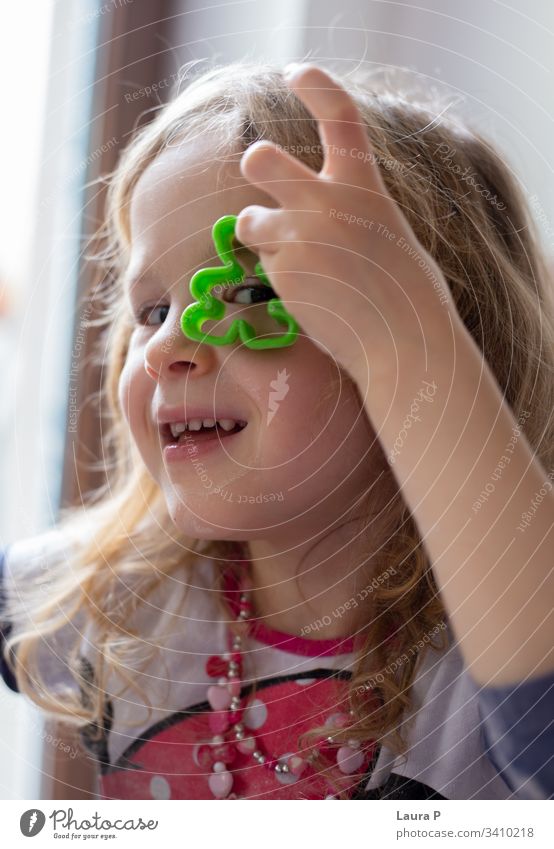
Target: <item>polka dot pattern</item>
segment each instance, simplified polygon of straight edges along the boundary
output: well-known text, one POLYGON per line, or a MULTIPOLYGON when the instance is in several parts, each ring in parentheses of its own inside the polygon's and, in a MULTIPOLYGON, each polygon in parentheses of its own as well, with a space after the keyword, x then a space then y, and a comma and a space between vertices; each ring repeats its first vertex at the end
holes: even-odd
MULTIPOLYGON (((214 799, 208 781, 212 773, 210 757, 206 761, 205 754, 213 737, 208 722, 209 712, 202 709, 177 712, 150 728, 124 752, 119 761, 100 776, 100 795, 108 799, 214 799)), ((298 737, 308 729, 324 723, 328 716, 345 709, 346 681, 331 675, 323 678, 310 678, 313 687, 299 686, 299 678, 267 680, 253 693, 243 716, 243 724, 255 737, 268 756, 283 760, 297 753, 298 737)), ((236 751, 232 769, 233 777, 232 795, 243 799, 331 799, 333 791, 324 775, 316 775, 309 769, 299 776, 271 772, 253 761, 251 752, 236 751)), ((353 791, 362 782, 372 759, 370 751, 359 774, 341 776, 353 791)))
POLYGON ((171 798, 171 788, 166 778, 159 775, 151 777, 150 786, 150 791, 153 799, 164 800, 171 798))

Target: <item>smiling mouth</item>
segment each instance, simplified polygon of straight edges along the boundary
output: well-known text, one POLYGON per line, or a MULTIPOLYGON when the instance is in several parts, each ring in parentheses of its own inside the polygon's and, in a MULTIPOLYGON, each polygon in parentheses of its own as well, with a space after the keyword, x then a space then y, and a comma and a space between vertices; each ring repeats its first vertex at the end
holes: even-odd
POLYGON ((199 442, 214 440, 220 441, 241 431, 247 426, 247 422, 243 421, 237 421, 233 424, 227 419, 224 427, 217 421, 212 426, 207 426, 202 423, 200 427, 197 426, 189 427, 189 423, 176 425, 165 424, 161 426, 161 435, 164 446, 179 445, 185 444, 190 441, 199 442))

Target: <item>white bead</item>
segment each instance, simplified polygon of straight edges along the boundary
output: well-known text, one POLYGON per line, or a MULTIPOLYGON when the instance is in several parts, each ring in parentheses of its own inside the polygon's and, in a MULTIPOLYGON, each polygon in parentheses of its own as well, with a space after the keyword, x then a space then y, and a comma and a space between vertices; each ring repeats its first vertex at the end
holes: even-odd
POLYGON ((213 772, 219 773, 224 772, 227 768, 225 763, 221 761, 217 762, 215 762, 213 766, 213 772))
POLYGON ((150 790, 151 794, 154 799, 165 800, 169 799, 171 796, 171 791, 170 786, 166 778, 162 776, 157 775, 152 777, 150 784, 150 790))
POLYGON ((267 705, 259 699, 255 699, 247 704, 243 718, 243 722, 250 730, 256 730, 263 726, 267 720, 268 714, 267 705))

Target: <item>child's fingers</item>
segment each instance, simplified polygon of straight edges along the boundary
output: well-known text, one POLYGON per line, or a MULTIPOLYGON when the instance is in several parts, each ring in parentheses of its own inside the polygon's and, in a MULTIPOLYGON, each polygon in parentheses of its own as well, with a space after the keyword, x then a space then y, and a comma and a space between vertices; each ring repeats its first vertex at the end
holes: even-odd
POLYGON ((348 93, 323 70, 313 65, 302 64, 295 67, 291 74, 285 77, 287 83, 309 110, 318 123, 319 131, 323 146, 324 162, 320 175, 324 177, 334 177, 347 182, 351 181, 381 191, 386 191, 373 154, 365 126, 357 106, 348 93))
POLYGON ((235 227, 235 235, 238 241, 258 254, 261 252, 276 253, 282 244, 279 234, 282 211, 278 209, 271 209, 263 206, 249 205, 239 212, 235 227))
POLYGON ((263 190, 283 205, 293 205, 297 203, 299 189, 297 183, 304 181, 313 182, 317 180, 317 174, 302 162, 268 140, 260 140, 252 144, 241 157, 240 166, 242 174, 249 182, 263 190))

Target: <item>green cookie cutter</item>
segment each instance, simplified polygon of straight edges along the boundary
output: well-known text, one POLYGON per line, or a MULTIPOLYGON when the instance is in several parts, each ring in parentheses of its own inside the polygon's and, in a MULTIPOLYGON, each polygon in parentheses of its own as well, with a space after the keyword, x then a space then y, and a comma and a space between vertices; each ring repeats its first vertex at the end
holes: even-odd
MULTIPOLYGON (((293 316, 286 310, 280 298, 273 298, 267 301, 267 314, 286 326, 286 332, 277 337, 257 337, 254 328, 244 319, 235 319, 225 334, 221 336, 202 332, 202 326, 208 319, 221 320, 225 314, 225 304, 210 293, 217 284, 238 285, 244 280, 245 271, 236 259, 233 241, 237 216, 233 215, 226 215, 219 218, 212 227, 212 237, 218 256, 223 264, 222 266, 204 268, 197 271, 190 280, 189 289, 196 302, 186 307, 181 316, 181 328, 184 335, 193 340, 214 345, 230 345, 239 337, 243 344, 252 350, 291 346, 296 340, 300 328, 293 316)), ((255 266, 254 273, 265 285, 271 285, 259 261, 255 266)))

